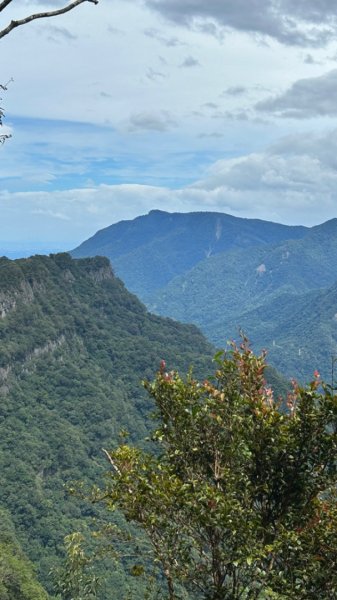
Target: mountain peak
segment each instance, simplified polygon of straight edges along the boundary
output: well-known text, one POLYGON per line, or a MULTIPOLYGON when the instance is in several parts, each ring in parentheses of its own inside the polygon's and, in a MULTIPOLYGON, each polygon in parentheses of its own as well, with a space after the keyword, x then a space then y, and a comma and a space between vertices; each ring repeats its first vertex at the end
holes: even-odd
POLYGON ((147 214, 128 221, 122 221, 96 233, 93 237, 83 243, 70 253, 75 257, 93 256, 101 253, 110 259, 117 275, 121 277, 129 289, 138 295, 143 301, 147 301, 147 295, 166 285, 173 279, 192 269, 197 263, 206 258, 232 249, 254 247, 303 237, 309 231, 304 227, 289 226, 255 219, 245 219, 224 213, 204 211, 187 213, 171 212, 154 209, 147 214))

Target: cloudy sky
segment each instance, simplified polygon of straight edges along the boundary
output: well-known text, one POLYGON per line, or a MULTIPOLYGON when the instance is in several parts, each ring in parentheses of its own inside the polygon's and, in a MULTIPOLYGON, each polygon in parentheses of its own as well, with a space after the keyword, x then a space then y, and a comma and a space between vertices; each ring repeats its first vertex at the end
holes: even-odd
MULTIPOLYGON (((61 17, 33 22, 0 39, 1 84, 8 88, 1 91, 1 107, 6 111, 2 133, 11 132, 13 137, 0 147, 0 254, 45 249, 70 249, 101 228, 122 219, 133 218, 154 208, 170 211, 210 210, 292 224, 314 225, 337 216, 337 10, 335 0, 100 0, 97 6, 88 1, 61 17)), ((63 7, 67 0, 13 0, 0 14, 0 29, 10 21, 38 11, 63 7)))

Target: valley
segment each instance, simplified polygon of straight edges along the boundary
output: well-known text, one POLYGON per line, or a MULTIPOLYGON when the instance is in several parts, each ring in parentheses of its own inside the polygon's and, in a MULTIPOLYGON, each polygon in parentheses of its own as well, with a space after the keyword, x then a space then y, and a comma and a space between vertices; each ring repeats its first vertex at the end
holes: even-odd
MULTIPOLYGON (((151 442, 146 440, 152 427, 151 418, 154 407, 141 385, 142 380, 151 380, 164 360, 168 368, 187 373, 192 364, 195 376, 208 379, 213 369, 212 358, 217 348, 227 348, 227 339, 240 339, 240 330, 249 335, 254 349, 267 348, 269 366, 266 372, 267 379, 284 408, 291 375, 303 380, 317 369, 329 380, 337 337, 335 265, 337 260, 336 220, 314 228, 292 227, 210 213, 174 214, 152 211, 134 222, 122 222, 99 233, 69 254, 38 255, 14 261, 4 257, 0 259, 0 392, 1 398, 0 421, 0 507, 9 524, 10 537, 5 538, 7 562, 5 567, 20 587, 25 585, 19 575, 20 563, 11 563, 11 553, 18 554, 32 590, 24 599, 55 597, 57 577, 64 560, 64 539, 75 531, 86 539, 90 553, 94 551, 92 533, 97 525, 118 527, 121 532, 111 544, 117 552, 126 553, 124 536, 138 538, 138 532, 118 514, 108 515, 102 506, 93 504, 78 491, 102 485, 108 467, 102 448, 114 449, 124 438, 132 445, 151 450, 151 442), (117 275, 121 275, 147 306, 125 287, 117 275), (35 579, 31 564, 38 565, 35 579)), ((99 600, 111 600, 106 589, 117 589, 120 597, 136 598, 145 593, 145 583, 129 576, 133 559, 117 562, 108 558, 94 568, 105 584, 98 593, 99 600)))

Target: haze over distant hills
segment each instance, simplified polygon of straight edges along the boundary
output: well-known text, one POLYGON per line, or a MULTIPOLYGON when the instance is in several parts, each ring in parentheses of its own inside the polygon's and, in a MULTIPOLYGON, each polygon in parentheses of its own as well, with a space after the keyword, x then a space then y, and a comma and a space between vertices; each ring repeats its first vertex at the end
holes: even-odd
POLYGON ((63 248, 62 244, 48 243, 42 243, 36 240, 30 242, 6 241, 1 243, 0 250, 0 256, 4 256, 11 259, 26 258, 36 254, 45 254, 62 252, 63 248))
POLYGON ((150 310, 186 322, 195 322, 216 345, 224 345, 228 338, 237 337, 240 328, 244 329, 256 348, 268 347, 270 361, 288 376, 309 377, 315 368, 319 368, 327 379, 331 375, 331 357, 337 354, 337 296, 335 284, 337 280, 337 218, 312 228, 289 226, 252 219, 243 219, 220 213, 200 213, 172 214, 160 211, 151 211, 148 215, 129 221, 120 222, 97 233, 72 252, 74 256, 91 256, 102 254, 109 257, 116 271, 130 289, 144 301, 150 310))

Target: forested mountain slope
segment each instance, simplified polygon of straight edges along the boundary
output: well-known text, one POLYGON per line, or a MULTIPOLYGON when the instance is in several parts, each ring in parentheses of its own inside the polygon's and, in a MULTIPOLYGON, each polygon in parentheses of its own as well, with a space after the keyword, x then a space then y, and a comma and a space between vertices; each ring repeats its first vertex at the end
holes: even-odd
POLYGON ((312 228, 291 227, 255 220, 243 219, 212 213, 169 214, 153 210, 149 215, 127 222, 119 223, 99 232, 74 251, 75 256, 100 252, 108 256, 130 289, 135 290, 151 311, 172 317, 180 321, 196 323, 213 343, 221 346, 230 338, 238 336, 238 330, 242 327, 256 348, 267 347, 270 351, 270 361, 288 376, 307 378, 317 366, 327 378, 330 372, 331 356, 337 354, 337 343, 331 314, 337 313, 333 284, 337 279, 337 218, 312 228), (302 304, 306 309, 306 321, 303 323, 302 304), (319 343, 316 333, 326 331, 319 343))
POLYGON ((281 372, 307 380, 312 377, 313 372, 316 368, 328 383, 337 384, 337 378, 333 373, 337 356, 337 283, 330 287, 313 291, 296 297, 292 296, 285 299, 280 297, 275 301, 247 314, 242 317, 242 326, 251 332, 252 340, 256 341, 255 346, 268 348, 268 360, 273 364, 277 365, 281 372))
POLYGON ((71 252, 74 257, 80 257, 100 255, 107 256, 111 261, 116 272, 123 280, 129 289, 138 295, 142 300, 151 302, 152 295, 157 290, 166 286, 177 276, 186 274, 196 265, 203 260, 223 252, 235 249, 248 248, 273 243, 277 243, 291 238, 295 239, 303 237, 308 229, 304 227, 292 227, 255 219, 244 219, 221 213, 207 212, 183 213, 169 213, 153 209, 149 214, 130 221, 123 221, 102 230, 71 252))
POLYGON ((270 350, 270 360, 279 370, 289 376, 310 377, 313 367, 320 369, 326 378, 330 372, 331 356, 337 352, 337 341, 334 316, 337 312, 337 296, 334 284, 337 279, 337 219, 313 228, 301 239, 288 241, 278 244, 227 252, 203 261, 187 274, 174 280, 164 289, 153 295, 153 302, 149 307, 161 314, 167 314, 182 321, 196 323, 214 343, 220 344, 223 337, 236 337, 239 329, 243 328, 257 348, 266 347, 270 350), (319 338, 318 331, 327 333, 319 338))
MULTIPOLYGON (((193 362, 196 371, 203 375, 210 374, 213 349, 194 326, 184 326, 167 319, 148 314, 145 308, 114 275, 106 258, 73 260, 67 253, 12 261, 5 258, 0 259, 0 396, 0 507, 6 509, 15 527, 15 534, 24 551, 37 566, 39 579, 51 590, 49 571, 56 566, 63 547, 63 537, 75 530, 87 530, 89 517, 95 515, 96 509, 87 502, 80 501, 66 493, 71 483, 79 480, 90 485, 99 481, 107 466, 101 448, 115 445, 122 429, 129 430, 131 442, 143 440, 148 431, 148 419, 152 406, 140 383, 143 378, 152 377, 164 357, 169 368, 179 368, 185 372, 193 362)), ((129 585, 123 572, 110 570, 110 587, 120 597, 127 592, 129 585)), ((103 594, 104 600, 111 598, 103 594)))

